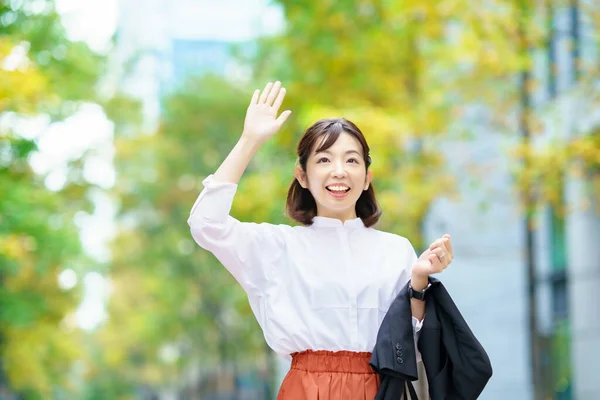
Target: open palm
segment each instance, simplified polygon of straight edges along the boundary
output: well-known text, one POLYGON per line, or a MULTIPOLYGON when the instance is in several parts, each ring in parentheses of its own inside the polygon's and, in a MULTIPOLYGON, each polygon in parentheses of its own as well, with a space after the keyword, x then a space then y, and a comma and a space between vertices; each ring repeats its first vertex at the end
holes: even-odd
POLYGON ((244 136, 252 138, 263 142, 278 132, 291 113, 291 110, 286 110, 278 116, 279 110, 284 99, 286 92, 285 88, 281 87, 281 83, 278 81, 274 83, 268 82, 262 93, 258 90, 255 91, 248 107, 244 124, 244 136))

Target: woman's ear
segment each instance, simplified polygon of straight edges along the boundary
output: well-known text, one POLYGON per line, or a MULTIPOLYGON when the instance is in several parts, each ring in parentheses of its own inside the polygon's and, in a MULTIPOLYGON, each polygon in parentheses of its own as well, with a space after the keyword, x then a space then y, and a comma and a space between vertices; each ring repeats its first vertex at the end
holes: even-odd
POLYGON ((365 183, 364 190, 368 190, 369 187, 372 180, 372 178, 373 174, 371 170, 368 170, 365 179, 365 183))
POLYGON ((305 171, 304 171, 300 165, 297 165, 294 170, 294 174, 296 178, 302 187, 305 189, 307 188, 306 175, 305 171))

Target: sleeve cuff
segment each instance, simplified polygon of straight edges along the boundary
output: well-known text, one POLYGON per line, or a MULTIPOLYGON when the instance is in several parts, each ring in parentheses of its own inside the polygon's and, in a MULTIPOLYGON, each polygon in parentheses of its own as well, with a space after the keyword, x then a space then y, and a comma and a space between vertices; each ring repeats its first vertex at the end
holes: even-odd
POLYGON ((190 215, 199 214, 204 218, 219 221, 226 219, 230 212, 233 201, 238 185, 234 183, 224 182, 215 182, 213 173, 205 178, 202 182, 204 189, 198 197, 191 210, 190 215), (199 204, 202 203, 201 210, 196 210, 199 204))
POLYGON ((420 321, 415 317, 413 315, 412 319, 412 323, 415 334, 416 333, 420 331, 423 325, 423 324, 425 317, 420 321))
POLYGON ((214 180, 214 174, 209 174, 202 182, 203 186, 206 188, 211 188, 227 186, 237 188, 238 184, 233 183, 229 182, 219 182, 214 180))

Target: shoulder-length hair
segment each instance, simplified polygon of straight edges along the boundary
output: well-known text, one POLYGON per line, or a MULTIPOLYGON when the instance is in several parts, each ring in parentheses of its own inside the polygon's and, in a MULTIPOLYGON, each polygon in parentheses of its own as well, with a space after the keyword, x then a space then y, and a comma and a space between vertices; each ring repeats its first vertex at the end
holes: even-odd
MULTIPOLYGON (((328 149, 335 143, 342 132, 346 132, 358 140, 362 148, 366 171, 371 165, 370 150, 365 138, 359 128, 352 122, 343 118, 320 119, 306 130, 300 140, 297 148, 298 162, 305 173, 307 161, 312 151, 320 140, 322 144, 314 152, 320 152, 328 149)), ((317 215, 317 207, 314 198, 308 189, 303 188, 295 178, 288 191, 286 206, 286 214, 294 220, 304 225, 312 225, 313 217, 317 215)), ((379 219, 382 213, 377 203, 372 182, 368 189, 363 191, 356 203, 355 209, 357 217, 361 218, 366 227, 373 226, 379 219)))

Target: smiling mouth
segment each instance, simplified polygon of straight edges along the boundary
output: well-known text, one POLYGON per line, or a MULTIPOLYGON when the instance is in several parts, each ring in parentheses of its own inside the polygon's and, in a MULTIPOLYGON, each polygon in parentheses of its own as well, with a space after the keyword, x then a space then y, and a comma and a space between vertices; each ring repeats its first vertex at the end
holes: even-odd
POLYGON ((330 186, 332 187, 326 187, 327 190, 332 193, 339 194, 348 193, 346 192, 350 191, 350 188, 340 187, 334 186, 330 186))

